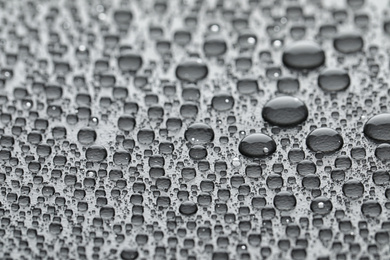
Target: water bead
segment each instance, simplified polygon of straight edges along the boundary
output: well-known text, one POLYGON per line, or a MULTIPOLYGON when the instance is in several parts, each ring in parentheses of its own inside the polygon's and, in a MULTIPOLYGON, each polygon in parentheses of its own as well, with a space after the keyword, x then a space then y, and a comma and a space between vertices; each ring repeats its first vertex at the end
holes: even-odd
POLYGON ((376 115, 372 117, 365 123, 364 128, 364 134, 368 137, 376 141, 383 142, 390 142, 390 115, 389 113, 386 113, 382 114, 376 115))
POLYGON ((282 97, 277 97, 271 100, 265 104, 262 111, 262 115, 265 120, 274 125, 285 127, 288 126, 295 126, 303 122, 307 119, 308 115, 308 110, 306 106, 302 101, 297 98, 289 96, 284 96, 282 97))
POLYGON ((309 133, 309 134, 306 139, 306 144, 309 149, 315 152, 318 152, 331 153, 341 149, 344 143, 343 140, 342 136, 336 131, 330 128, 324 127, 320 128, 318 128, 309 133))
POLYGON ((317 43, 310 41, 299 41, 288 44, 283 52, 282 60, 284 65, 292 69, 302 70, 307 69, 309 70, 317 68, 321 66, 325 63, 325 53, 321 47, 317 43))
POLYGON ((348 72, 345 71, 340 69, 326 69, 319 74, 318 79, 318 84, 321 89, 328 92, 335 92, 342 91, 348 88, 351 82, 348 72))
POLYGON ((176 77, 180 80, 191 82, 196 82, 203 79, 207 77, 208 73, 208 68, 207 66, 202 60, 198 59, 191 59, 183 62, 179 64, 176 68, 176 77))
POLYGON ((260 157, 268 156, 273 154, 276 150, 276 144, 274 140, 269 136, 261 133, 255 133, 247 136, 240 141, 239 148, 239 152, 245 156, 253 158, 260 157))
POLYGON ((344 54, 351 54, 356 53, 362 50, 364 45, 364 43, 363 39, 360 34, 352 32, 348 32, 350 33, 343 33, 336 36, 333 41, 334 48, 338 51, 344 54))

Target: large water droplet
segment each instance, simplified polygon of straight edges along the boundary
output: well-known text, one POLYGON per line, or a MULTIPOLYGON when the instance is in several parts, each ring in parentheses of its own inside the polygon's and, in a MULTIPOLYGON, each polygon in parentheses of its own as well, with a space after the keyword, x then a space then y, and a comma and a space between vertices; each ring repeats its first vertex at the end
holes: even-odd
POLYGON ((350 78, 348 72, 345 71, 340 69, 327 69, 323 71, 322 71, 318 77, 318 83, 319 87, 325 91, 331 92, 335 92, 344 90, 348 88, 350 84, 350 78))
POLYGON ((274 200, 274 206, 279 210, 283 211, 287 211, 291 210, 295 208, 297 202, 295 196, 291 193, 286 191, 282 191, 275 195, 274 200))
POLYGON ((193 202, 189 201, 186 201, 181 204, 179 208, 179 212, 184 215, 191 215, 195 214, 198 210, 198 209, 197 205, 193 202))
POLYGON ((386 113, 382 114, 376 115, 372 117, 365 123, 364 128, 364 134, 368 137, 376 141, 386 142, 390 142, 390 113, 386 113))
POLYGON ((195 82, 196 82, 203 79, 207 77, 208 73, 208 68, 206 64, 200 59, 191 59, 186 61, 179 64, 176 68, 176 74, 177 78, 184 81, 195 82))
POLYGON ((195 123, 191 125, 190 125, 186 131, 185 132, 185 136, 186 140, 195 145, 204 144, 210 143, 214 138, 214 132, 212 128, 206 124, 202 123, 195 123))
POLYGON ((273 154, 276 150, 276 144, 274 140, 269 136, 261 133, 255 133, 247 136, 240 141, 239 148, 239 152, 244 155, 251 158, 267 156, 273 154))
POLYGON ((344 184, 342 188, 344 195, 350 198, 354 199, 362 197, 364 193, 364 187, 362 183, 356 180, 350 180, 345 183, 344 184))
POLYGON ((283 53, 282 59, 284 64, 288 67, 294 69, 314 69, 321 66, 325 63, 325 54, 321 47, 317 43, 309 41, 297 41, 299 42, 294 42, 288 45, 285 49, 283 53))
POLYGON ((262 114, 263 118, 267 121, 274 125, 281 126, 294 126, 299 124, 305 121, 308 116, 308 110, 305 104, 300 100, 294 97, 285 96, 283 97, 278 97, 271 100, 263 106, 262 114))
POLYGON ((314 130, 307 136, 306 141, 308 148, 315 152, 323 152, 327 153, 334 152, 342 148, 344 142, 342 136, 336 131, 330 128, 324 127, 320 128, 318 128, 314 130))
POLYGON ((356 33, 342 33, 335 37, 333 43, 335 49, 340 52, 346 54, 350 54, 355 53, 361 51, 364 45, 364 43, 363 39, 360 34, 356 33))

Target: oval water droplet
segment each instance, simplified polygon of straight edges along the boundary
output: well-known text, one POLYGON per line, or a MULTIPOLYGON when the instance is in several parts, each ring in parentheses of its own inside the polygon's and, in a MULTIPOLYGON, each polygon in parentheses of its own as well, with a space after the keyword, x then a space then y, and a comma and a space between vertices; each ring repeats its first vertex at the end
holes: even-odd
POLYGON ((239 152, 244 155, 251 158, 267 156, 272 155, 276 150, 276 144, 274 140, 269 136, 261 133, 255 133, 247 136, 240 141, 239 146, 239 152))
POLYGON ((274 125, 281 126, 295 126, 303 122, 307 119, 308 115, 308 110, 306 106, 302 101, 297 98, 288 96, 278 97, 271 100, 265 104, 262 111, 262 115, 265 120, 274 125))
POLYGON ((340 52, 344 54, 352 54, 360 51, 363 49, 364 43, 362 36, 357 33, 352 32, 348 33, 344 33, 337 35, 334 39, 333 44, 335 49, 340 52))
POLYGON ((313 69, 317 68, 321 66, 325 63, 325 53, 321 47, 317 43, 310 41, 298 41, 290 44, 286 46, 285 50, 284 50, 282 58, 284 65, 292 69, 296 69, 300 70, 305 69, 313 69))
POLYGON ((319 87, 325 91, 331 92, 335 92, 342 91, 348 88, 350 84, 351 81, 348 72, 345 71, 340 69, 327 69, 323 71, 322 71, 318 77, 318 83, 319 87))
POLYGON ((310 133, 309 134, 306 139, 306 144, 309 149, 315 152, 320 152, 329 153, 334 152, 341 149, 344 143, 342 136, 335 130, 325 127, 321 127, 323 128, 318 128, 314 130, 310 133))
POLYGON ((390 142, 390 113, 384 113, 382 114, 376 115, 372 117, 365 123, 364 128, 364 134, 368 137, 376 141, 385 142, 390 142))
POLYGON ((186 81, 192 82, 196 82, 203 79, 207 77, 208 73, 208 68, 206 64, 200 59, 190 59, 179 64, 176 68, 176 77, 181 80, 186 81))

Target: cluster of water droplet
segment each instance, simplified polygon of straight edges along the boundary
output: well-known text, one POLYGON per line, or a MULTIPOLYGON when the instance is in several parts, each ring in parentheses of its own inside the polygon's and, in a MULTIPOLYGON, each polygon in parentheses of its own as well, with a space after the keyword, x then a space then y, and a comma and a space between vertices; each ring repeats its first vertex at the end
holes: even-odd
POLYGON ((390 157, 390 120, 387 77, 389 73, 388 42, 390 31, 387 5, 363 0, 330 1, 190 0, 105 1, 36 1, 32 0, 4 1, 0 2, 2 16, 0 34, 0 161, 0 259, 7 259, 282 259, 362 259, 389 259, 390 223, 387 216, 390 205, 390 175, 387 168, 390 157))

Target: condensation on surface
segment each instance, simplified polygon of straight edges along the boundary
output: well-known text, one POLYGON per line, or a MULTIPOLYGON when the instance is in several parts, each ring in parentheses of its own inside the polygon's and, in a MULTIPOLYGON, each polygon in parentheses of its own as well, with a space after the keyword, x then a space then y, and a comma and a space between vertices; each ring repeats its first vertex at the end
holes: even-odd
POLYGON ((228 1, 183 0, 125 1, 4 1, 0 2, 0 163, 0 259, 310 259, 389 259, 389 203, 390 197, 388 163, 390 159, 390 124, 388 95, 390 22, 388 1, 349 0, 333 1, 232 0, 228 1))

